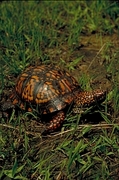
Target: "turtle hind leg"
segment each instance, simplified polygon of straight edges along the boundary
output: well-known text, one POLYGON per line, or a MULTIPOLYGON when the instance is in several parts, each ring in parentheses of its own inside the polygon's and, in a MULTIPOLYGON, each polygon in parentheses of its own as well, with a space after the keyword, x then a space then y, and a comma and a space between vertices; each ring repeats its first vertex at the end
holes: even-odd
MULTIPOLYGON (((9 117, 13 109, 15 109, 15 104, 13 104, 13 102, 11 98, 11 96, 9 96, 9 99, 5 101, 0 104, 0 109, 1 113, 0 111, 0 117, 7 118, 9 117)), ((13 94, 14 98, 16 97, 15 94, 13 94)))
POLYGON ((9 100, 5 102, 0 106, 0 118, 6 118, 4 119, 8 118, 11 113, 11 110, 14 109, 14 106, 10 100, 9 100))
POLYGON ((6 111, 10 109, 14 108, 14 105, 11 100, 9 100, 5 102, 1 105, 1 110, 4 111, 6 111))

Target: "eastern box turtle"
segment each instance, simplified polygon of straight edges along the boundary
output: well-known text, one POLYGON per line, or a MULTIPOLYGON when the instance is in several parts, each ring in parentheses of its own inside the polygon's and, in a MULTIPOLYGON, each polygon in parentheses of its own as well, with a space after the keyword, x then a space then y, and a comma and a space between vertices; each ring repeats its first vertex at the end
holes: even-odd
POLYGON ((21 73, 17 80, 14 91, 10 97, 11 101, 13 105, 17 105, 21 108, 30 111, 32 106, 33 107, 37 108, 40 114, 53 114, 49 120, 49 126, 47 126, 46 131, 49 132, 54 130, 61 126, 61 125, 65 118, 65 113, 66 115, 65 109, 68 105, 72 105, 72 110, 76 113, 82 108, 91 106, 97 103, 100 103, 105 100, 106 95, 105 91, 99 89, 91 91, 92 92, 83 91, 75 79, 67 72, 57 67, 53 67, 48 65, 42 65, 40 66, 27 68, 23 73, 21 73))

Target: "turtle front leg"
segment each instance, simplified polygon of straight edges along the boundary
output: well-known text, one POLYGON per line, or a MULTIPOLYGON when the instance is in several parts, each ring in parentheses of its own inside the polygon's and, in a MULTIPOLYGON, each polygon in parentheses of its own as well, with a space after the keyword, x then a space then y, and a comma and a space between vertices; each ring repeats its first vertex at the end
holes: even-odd
POLYGON ((64 111, 60 111, 56 113, 57 114, 53 116, 49 123, 46 127, 46 130, 41 134, 46 134, 54 131, 60 127, 63 122, 65 118, 65 112, 64 111))

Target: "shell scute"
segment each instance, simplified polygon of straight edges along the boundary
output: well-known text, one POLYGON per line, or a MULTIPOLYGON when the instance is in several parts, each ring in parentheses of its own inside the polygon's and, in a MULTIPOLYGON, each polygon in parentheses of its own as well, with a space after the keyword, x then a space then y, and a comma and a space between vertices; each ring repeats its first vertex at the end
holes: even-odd
MULTIPOLYGON (((38 106, 42 114, 45 114, 57 111, 63 109, 73 101, 74 92, 78 89, 80 89, 80 88, 76 80, 67 72, 56 67, 42 65, 40 66, 27 68, 18 78, 15 88, 16 93, 19 98, 23 102, 29 103, 38 106)), ((18 101, 17 99, 15 103, 15 98, 14 100, 14 104, 19 102, 18 101)))

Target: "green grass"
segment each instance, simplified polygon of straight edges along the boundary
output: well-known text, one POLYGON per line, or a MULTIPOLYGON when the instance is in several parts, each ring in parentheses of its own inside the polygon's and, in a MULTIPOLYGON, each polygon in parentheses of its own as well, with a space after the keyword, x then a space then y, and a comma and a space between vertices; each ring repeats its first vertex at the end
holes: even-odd
POLYGON ((93 117, 93 123, 85 123, 79 115, 72 116, 69 111, 60 133, 58 132, 43 138, 40 131, 42 125, 37 123, 37 118, 35 114, 19 111, 17 117, 13 111, 10 119, 6 121, 4 117, 0 119, 0 178, 4 180, 6 176, 10 179, 33 180, 39 179, 48 180, 59 180, 63 179, 68 180, 82 179, 91 180, 116 180, 119 175, 119 137, 118 139, 119 127, 118 123, 119 117, 119 84, 119 65, 118 61, 119 53, 118 47, 119 19, 119 4, 115 2, 111 2, 102 0, 92 1, 13 1, 0 3, 0 92, 1 102, 6 100, 6 98, 15 84, 16 77, 29 65, 37 65, 42 63, 55 64, 59 66, 67 68, 77 79, 84 89, 88 90, 94 87, 100 86, 98 82, 102 82, 102 88, 108 89, 108 94, 105 102, 99 110, 95 110, 94 115, 97 113, 103 121, 102 123, 94 123, 97 118, 96 116, 92 116, 89 109, 89 116, 93 117), (90 53, 94 50, 94 56, 86 55, 87 52, 90 53), (84 50, 82 54, 81 49, 84 45, 84 50), (114 41, 110 38, 115 35, 114 41), (90 40, 93 36, 93 41, 90 40))

